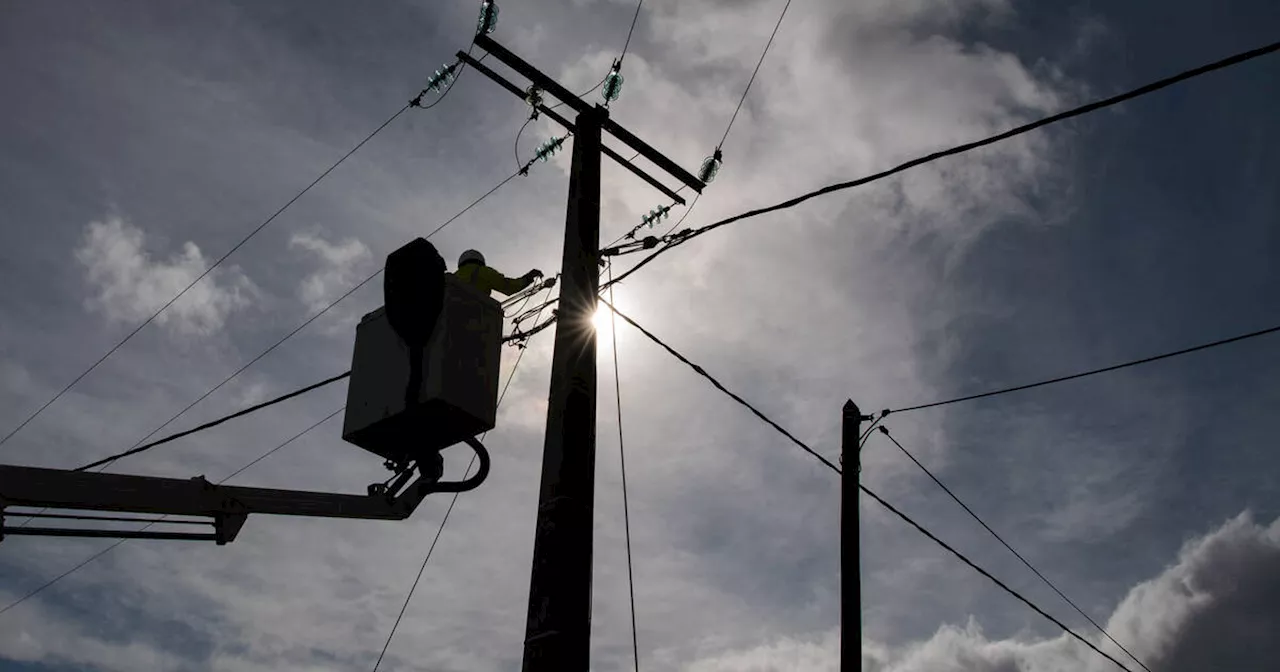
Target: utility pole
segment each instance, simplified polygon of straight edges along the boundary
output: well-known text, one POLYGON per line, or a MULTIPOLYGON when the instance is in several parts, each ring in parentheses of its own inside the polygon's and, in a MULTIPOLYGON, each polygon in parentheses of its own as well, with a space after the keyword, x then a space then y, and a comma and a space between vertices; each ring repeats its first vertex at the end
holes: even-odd
POLYGON ((600 183, 601 155, 606 155, 679 203, 685 202, 679 195, 602 144, 602 132, 607 132, 700 194, 705 184, 610 119, 606 108, 587 103, 484 34, 478 34, 473 43, 530 81, 531 86, 557 99, 578 113, 572 124, 529 93, 462 51, 457 58, 517 96, 533 103, 536 110, 574 133, 560 288, 560 304, 555 337, 523 659, 523 672, 585 672, 589 671, 596 421, 596 339, 591 320, 597 305, 600 265, 600 183))
POLYGON ((841 621, 840 672, 854 672, 861 669, 861 604, 860 581, 860 503, 859 480, 860 476, 859 449, 862 421, 871 418, 862 415, 858 407, 852 400, 847 400, 842 409, 841 476, 841 621))
POLYGON ((591 326, 599 283, 599 221, 601 121, 608 115, 602 107, 581 112, 576 118, 563 253, 559 317, 556 327, 533 562, 523 666, 525 670, 588 670, 589 664, 596 411, 596 336, 591 326))

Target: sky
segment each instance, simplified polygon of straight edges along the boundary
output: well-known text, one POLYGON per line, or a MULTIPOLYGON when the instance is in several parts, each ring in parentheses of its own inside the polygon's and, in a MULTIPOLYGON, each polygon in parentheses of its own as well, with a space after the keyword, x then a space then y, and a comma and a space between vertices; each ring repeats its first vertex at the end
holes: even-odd
MULTIPOLYGON (((615 305, 826 456, 839 454, 840 408, 850 398, 869 411, 899 408, 1075 372, 1273 326, 1280 294, 1278 63, 1270 56, 1070 122, 709 233, 663 256, 616 288, 615 305)), ((478 2, 98 3, 0 3, 0 204, 0 430, 6 434, 419 91, 430 74, 469 44, 478 2)), ((1272 669, 1280 620, 1280 487, 1276 482, 1280 360, 1274 336, 1066 384, 886 418, 892 434, 1085 611, 1153 670, 1272 669)), ((1104 3, 1007 0, 796 0, 723 147, 725 165, 685 222, 692 227, 866 174, 1275 40, 1280 7, 1265 0, 1104 3)), ((771 672, 838 669, 839 480, 829 471, 625 324, 616 333, 629 494, 639 655, 644 670, 771 672)), ((510 174, 558 129, 542 118, 513 143, 527 113, 522 101, 467 71, 438 107, 406 112, 0 449, 4 463, 70 468, 128 447, 379 267, 388 252, 433 229, 510 174)), ((252 518, 232 545, 131 540, 0 616, 0 670, 371 670, 450 500, 431 496, 407 522, 252 518)), ((520 666, 552 340, 548 331, 530 341, 487 443, 495 462, 485 485, 459 498, 381 669, 512 671, 520 666)), ((860 507, 863 671, 1047 672, 1116 669, 866 498, 860 507)), ((610 116, 691 171, 717 146, 783 0, 644 1, 610 116)), ((570 151, 503 187, 431 239, 448 261, 474 247, 509 276, 558 266, 570 151)), ((590 88, 620 53, 635 6, 630 0, 501 3, 496 39, 577 92, 590 88)), ((862 482, 1107 652, 1123 655, 967 516, 888 442, 877 435, 863 450, 862 482)), ((611 328, 601 328, 591 669, 632 669, 611 328)), ((348 369, 356 321, 381 303, 380 282, 371 282, 168 427, 180 430, 348 369)), ((220 479, 344 405, 340 384, 114 465, 114 472, 220 479)), ((343 442, 335 419, 234 478, 232 484, 358 493, 386 476, 379 459, 343 442)), ((0 604, 7 604, 108 546, 109 541, 11 537, 0 543, 0 604)), ((600 219, 605 242, 627 232, 664 196, 605 161, 600 219)), ((450 474, 465 467, 465 450, 449 450, 450 474)), ((503 352, 504 382, 519 352, 503 352)))

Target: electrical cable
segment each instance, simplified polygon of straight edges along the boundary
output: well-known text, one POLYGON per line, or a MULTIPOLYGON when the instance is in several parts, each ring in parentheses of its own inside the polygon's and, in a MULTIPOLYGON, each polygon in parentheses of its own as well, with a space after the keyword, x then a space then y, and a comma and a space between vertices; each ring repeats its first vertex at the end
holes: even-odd
POLYGON ((1129 668, 1091 642, 1075 632, 1065 624, 1048 613, 1024 596, 998 579, 957 550, 936 536, 907 515, 894 507, 866 486, 859 484, 859 489, 885 508, 916 529, 932 541, 955 556, 964 563, 998 586, 1007 593, 1022 602, 1034 611, 1048 620, 1072 637, 1107 659, 1126 672, 1132 672, 1129 668))
POLYGON ((729 390, 702 368, 685 357, 626 315, 617 310, 611 303, 601 298, 599 300, 648 338, 712 383, 717 388, 745 407, 762 420, 789 439, 800 448, 811 455, 836 472, 840 473, 840 468, 805 444, 779 425, 770 419, 745 400, 729 390))
POLYGON ((613 282, 620 282, 665 252, 698 236, 715 229, 746 219, 796 206, 815 197, 872 183, 919 166, 986 146, 1056 123, 1121 103, 1200 76, 1270 54, 1280 49, 1280 41, 1262 47, 1244 52, 1156 81, 1121 94, 1090 103, 1019 126, 988 138, 960 145, 920 157, 881 172, 851 181, 832 184, 777 204, 745 212, 696 229, 692 229, 663 246, 617 277, 613 282))
MULTIPOLYGON (((131 454, 178 437, 174 436, 144 447, 144 443, 199 403, 230 382, 261 359, 297 334, 303 329, 378 276, 384 270, 380 267, 377 271, 361 281, 282 337, 265 350, 250 360, 145 436, 128 451, 116 456, 115 459, 131 454)), ((428 234, 425 238, 430 238, 459 218, 513 179, 519 173, 513 173, 428 234)), ((79 468, 85 470, 88 466, 79 468)))
POLYGON ((530 115, 521 126, 516 136, 514 143, 514 154, 517 168, 522 168, 523 166, 519 158, 519 141, 526 127, 533 121, 534 117, 530 115))
MULTIPOLYGON (((433 553, 460 493, 454 493, 412 585, 374 666, 372 672, 377 672, 380 665, 400 624, 423 573, 433 553)), ((512 372, 498 398, 496 406, 500 406, 508 391, 526 351, 522 348, 513 366, 512 372)), ((473 456, 464 473, 463 480, 467 478, 478 457, 473 456)), ((481 442, 486 437, 488 432, 481 436, 481 442)))
MULTIPOLYGON (((617 402, 617 413, 621 482, 623 498, 625 540, 626 547, 633 651, 635 670, 639 671, 638 643, 633 568, 633 561, 629 515, 629 502, 625 461, 625 448, 623 434, 622 406, 621 399, 615 312, 610 307, 610 333, 615 373, 615 394, 617 402)), ((611 305, 614 299, 612 287, 609 289, 609 300, 611 305)), ((611 260, 608 266, 608 276, 612 277, 611 260)))
MULTIPOLYGON (((120 539, 76 565, 0 609, 1 615, 50 587, 66 577, 129 540, 130 539, 120 539)), ((217 482, 217 486, 223 484, 290 444, 334 417, 344 410, 344 406, 261 455, 217 482)), ((143 531, 149 528, 156 523, 149 523, 138 530, 143 531)))
POLYGON ((717 152, 721 149, 729 134, 739 112, 743 105, 751 87, 758 73, 770 47, 791 4, 791 0, 787 0, 754 70, 744 90, 739 102, 723 135, 721 140, 717 145, 717 152))
POLYGON ((643 5, 644 0, 638 0, 635 12, 629 28, 624 46, 618 59, 619 67, 626 56, 638 18, 640 12, 643 5))
POLYGON ((167 436, 163 438, 78 467, 73 471, 84 471, 95 467, 107 465, 122 458, 140 453, 183 437, 213 428, 226 422, 261 410, 350 377, 351 370, 342 373, 275 398, 249 407, 190 429, 167 436))
POLYGON ((692 200, 679 220, 675 224, 662 234, 661 238, 665 238, 682 225, 692 211, 700 198, 701 193, 697 193, 692 200))
POLYGON ((411 104, 406 104, 396 112, 317 177, 207 268, 198 276, 141 323, 97 360, 0 440, 0 446, 6 442, 112 355, 209 274, 229 257, 270 224, 281 214, 374 137, 410 108, 411 104))
POLYGON ((939 487, 1002 545, 1016 557, 1070 606, 1147 672, 1151 672, 1150 668, 1119 642, 1101 625, 1092 618, 1016 550, 999 534, 993 529, 895 438, 887 426, 880 426, 879 430, 888 439, 939 487))
MULTIPOLYGON (((1036 605, 1027 598, 1005 584, 920 525, 861 484, 859 488, 885 507, 921 532, 1002 589, 1059 627, 1065 632, 1128 672, 1128 668, 1036 605)), ((799 440, 779 425, 749 405, 739 397, 722 386, 699 367, 662 342, 627 316, 618 311, 609 302, 605 302, 610 309, 678 359, 712 382, 717 388, 735 400, 746 406, 762 420, 795 443, 837 474, 842 474, 841 469, 799 440)))
POLYGON ((1109 372, 1175 357, 1280 332, 1280 325, 1195 346, 1105 367, 1027 384, 1011 387, 940 401, 926 403, 888 411, 888 413, 901 413, 938 407, 973 400, 991 397, 1035 388, 1109 372))

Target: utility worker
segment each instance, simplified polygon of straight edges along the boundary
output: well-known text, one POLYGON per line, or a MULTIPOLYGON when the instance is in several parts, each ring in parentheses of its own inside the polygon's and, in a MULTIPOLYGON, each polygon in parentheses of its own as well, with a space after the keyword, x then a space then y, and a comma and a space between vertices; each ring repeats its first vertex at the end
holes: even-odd
POLYGON ((495 290, 506 296, 514 294, 528 287, 544 274, 539 270, 534 268, 519 278, 509 278, 485 264, 484 256, 476 250, 468 250, 459 255, 458 268, 454 273, 455 277, 489 295, 495 290))

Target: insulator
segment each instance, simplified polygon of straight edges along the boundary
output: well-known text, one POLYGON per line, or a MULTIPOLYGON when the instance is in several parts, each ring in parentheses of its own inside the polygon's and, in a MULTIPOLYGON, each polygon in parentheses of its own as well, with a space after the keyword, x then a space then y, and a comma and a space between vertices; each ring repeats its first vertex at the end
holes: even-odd
POLYGON ((436 70, 429 80, 426 88, 430 91, 436 91, 447 85, 453 80, 455 71, 458 63, 454 62, 436 70))
POLYGON ((536 86, 532 86, 526 93, 525 99, 526 103, 530 105, 536 111, 538 107, 542 105, 544 100, 541 91, 536 86))
POLYGON ((477 34, 484 34, 492 33, 496 28, 497 21, 499 10, 493 0, 483 0, 477 26, 477 34))
POLYGON ((698 176, 699 180, 707 184, 711 183, 715 178, 722 164, 722 155, 720 149, 716 149, 712 156, 705 159, 701 166, 698 176))
POLYGON ((610 102, 617 99, 620 94, 624 80, 620 72, 621 63, 615 61, 604 81, 602 91, 602 95, 605 101, 610 102))
POLYGON ((666 218, 669 216, 670 206, 662 206, 652 210, 642 217, 642 225, 646 225, 652 228, 653 224, 666 218))
POLYGON ((564 137, 553 138, 541 144, 535 154, 535 160, 546 161, 560 149, 564 141, 564 137))

